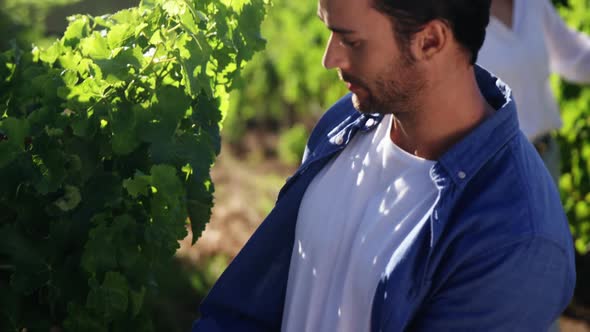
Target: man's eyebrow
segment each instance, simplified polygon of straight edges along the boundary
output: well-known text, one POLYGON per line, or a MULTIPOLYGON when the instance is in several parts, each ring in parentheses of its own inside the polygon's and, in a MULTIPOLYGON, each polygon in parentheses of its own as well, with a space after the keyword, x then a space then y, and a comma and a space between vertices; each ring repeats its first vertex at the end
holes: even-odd
MULTIPOLYGON (((327 28, 332 31, 337 33, 344 34, 351 34, 356 33, 356 31, 344 28, 337 27, 331 26, 328 25, 327 28)), ((323 22, 325 22, 324 21, 320 13, 318 11, 317 15, 319 19, 323 22)))

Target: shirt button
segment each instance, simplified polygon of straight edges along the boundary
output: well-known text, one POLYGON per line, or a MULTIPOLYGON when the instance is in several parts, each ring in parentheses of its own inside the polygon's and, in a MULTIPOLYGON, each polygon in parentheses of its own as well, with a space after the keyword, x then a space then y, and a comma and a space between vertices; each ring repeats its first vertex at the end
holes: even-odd
POLYGON ((340 135, 335 138, 335 143, 338 145, 342 145, 344 141, 344 139, 343 135, 340 135))
POLYGON ((375 120, 371 118, 369 118, 366 122, 366 124, 365 122, 366 127, 371 127, 375 124, 375 120))
POLYGON ((465 179, 466 177, 466 173, 462 171, 458 172, 458 177, 461 179, 465 179))

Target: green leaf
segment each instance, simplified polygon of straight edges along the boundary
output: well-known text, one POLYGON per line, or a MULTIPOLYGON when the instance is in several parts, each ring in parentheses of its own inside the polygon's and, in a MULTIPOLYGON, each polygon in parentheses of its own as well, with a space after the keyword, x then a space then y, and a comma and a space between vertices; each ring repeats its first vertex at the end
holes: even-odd
POLYGON ((59 42, 54 42, 48 49, 40 54, 40 59, 44 62, 48 64, 53 64, 62 53, 62 44, 59 42))
POLYGON ((176 171, 174 167, 167 165, 155 165, 151 168, 150 172, 152 180, 152 186, 156 188, 158 196, 164 197, 168 203, 175 204, 182 196, 183 188, 176 171))
POLYGON ((100 69, 107 82, 114 84, 119 83, 122 81, 128 81, 134 78, 134 72, 137 72, 144 65, 145 60, 140 48, 136 46, 131 48, 129 47, 119 50, 113 58, 102 60, 96 60, 95 62, 100 69))
MULTIPOLYGON (((135 22, 140 18, 138 14, 137 8, 133 8, 129 9, 124 9, 117 12, 111 16, 111 19, 116 22, 121 23, 131 23, 135 22)), ((145 22, 140 23, 145 25, 145 22)))
POLYGON ((103 316, 107 322, 111 322, 118 317, 121 317, 127 311, 129 303, 129 287, 126 278, 119 272, 110 271, 106 273, 103 283, 99 286, 92 287, 87 299, 87 307, 103 316))
POLYGON ((85 79, 79 84, 73 87, 71 87, 70 92, 67 96, 68 100, 69 99, 75 100, 81 103, 86 103, 92 100, 95 100, 101 98, 108 87, 105 82, 94 79, 85 79))
POLYGON ((139 37, 140 36, 142 32, 144 32, 146 27, 149 27, 148 23, 142 22, 140 24, 136 26, 134 30, 134 34, 135 38, 139 37))
POLYGON ((198 181, 190 181, 188 185, 187 209, 191 225, 192 235, 192 244, 194 244, 200 237, 211 217, 211 208, 213 204, 213 197, 214 187, 209 178, 204 182, 198 181))
POLYGON ((79 189, 76 186, 66 185, 65 188, 65 195, 53 203, 63 211, 69 211, 77 207, 81 200, 82 200, 79 189))
MULTIPOLYGON (((185 115, 190 106, 190 99, 180 88, 169 86, 162 86, 156 93, 156 102, 152 107, 150 112, 139 112, 138 117, 138 134, 142 140, 160 146, 165 146, 173 142, 172 138, 174 135, 180 121, 185 115)), ((168 151, 170 154, 174 151, 168 151)))
POLYGON ((92 117, 88 117, 87 114, 83 114, 79 115, 74 115, 71 121, 71 127, 73 130, 73 134, 80 137, 85 137, 90 138, 94 136, 98 129, 98 124, 96 120, 92 117))
POLYGON ((76 47, 82 38, 86 37, 88 33, 89 27, 88 25, 89 21, 87 17, 82 15, 70 17, 71 22, 66 29, 63 37, 64 45, 71 47, 76 47))
POLYGON ((10 117, 0 120, 0 134, 3 134, 4 139, 0 141, 0 168, 4 167, 15 159, 20 154, 24 152, 25 143, 25 139, 29 134, 29 124, 27 120, 10 117))
POLYGON ((182 164, 184 162, 189 162, 191 167, 196 171, 201 172, 208 172, 214 161, 216 154, 214 148, 215 147, 214 143, 209 140, 206 133, 202 132, 201 135, 189 134, 185 134, 180 136, 172 148, 174 152, 174 159, 178 164, 182 164))
POLYGON ((25 119, 21 119, 12 117, 8 117, 0 120, 0 131, 4 133, 7 138, 2 142, 9 142, 14 145, 19 147, 24 149, 25 139, 29 134, 29 122, 25 119))
POLYGON ((201 20, 197 17, 197 21, 194 21, 196 20, 195 19, 192 12, 190 11, 185 11, 179 18, 182 23, 184 28, 191 34, 194 34, 198 32, 199 28, 197 24, 198 20, 199 22, 201 20))
POLYGON ((75 69, 79 73, 82 78, 88 78, 93 80, 98 79, 102 79, 103 77, 101 69, 94 61, 88 58, 82 58, 79 62, 75 69))
POLYGON ((83 55, 87 56, 93 59, 104 59, 109 58, 111 53, 108 47, 107 41, 100 33, 95 31, 90 36, 85 38, 81 40, 80 44, 80 48, 83 55))
POLYGON ((168 0, 163 4, 163 8, 167 13, 168 15, 173 16, 183 15, 186 10, 186 4, 184 1, 174 0, 168 0))
POLYGON ((82 257, 81 264, 85 271, 94 276, 99 271, 114 269, 117 265, 116 247, 112 245, 114 241, 114 236, 108 226, 104 217, 97 217, 95 219, 98 225, 90 231, 88 241, 86 244, 82 257))
POLYGON ((129 38, 135 35, 135 27, 130 24, 122 23, 113 26, 107 35, 107 42, 110 49, 114 49, 125 44, 129 38))
POLYGON ((157 98, 158 102, 153 106, 153 111, 158 113, 163 118, 175 119, 177 121, 181 119, 186 113, 189 108, 191 100, 181 89, 171 86, 162 86, 157 93, 157 98))
POLYGON ((40 151, 33 159, 36 167, 38 170, 41 177, 35 182, 35 188, 39 193, 44 195, 49 193, 56 192, 62 185, 62 183, 67 176, 66 169, 65 171, 66 158, 63 152, 58 149, 60 148, 54 145, 52 140, 47 142, 39 142, 38 145, 46 144, 46 150, 40 151))
POLYGON ((202 131, 202 135, 204 136, 203 140, 207 140, 212 147, 216 155, 220 153, 221 145, 220 128, 220 124, 222 117, 219 105, 219 101, 216 100, 203 95, 201 95, 197 100, 197 102, 193 109, 192 117, 199 125, 202 131))
POLYGON ((142 287, 140 291, 135 291, 131 290, 130 292, 131 312, 133 316, 137 316, 140 312, 142 308, 144 301, 146 293, 146 288, 142 287))
POLYGON ((98 332, 106 332, 110 330, 102 323, 104 319, 101 317, 91 314, 87 308, 80 305, 74 302, 70 302, 67 306, 68 316, 64 322, 64 327, 66 331, 75 331, 98 332))
POLYGON ((76 71, 72 70, 65 69, 67 70, 62 71, 61 76, 63 80, 63 81, 66 85, 67 86, 71 86, 75 85, 78 81, 78 76, 76 71))
POLYGON ((165 256, 172 256, 179 246, 177 241, 183 238, 186 234, 185 222, 187 215, 183 187, 174 167, 167 165, 156 165, 151 168, 152 184, 155 190, 150 200, 150 214, 153 221, 146 230, 146 241, 152 245, 165 256))
POLYGON ((130 178, 123 181, 123 186, 128 192, 132 197, 136 198, 140 196, 140 195, 147 196, 149 192, 151 185, 151 177, 144 174, 138 171, 137 171, 133 178, 130 178))
POLYGON ((140 144, 136 131, 136 117, 134 108, 129 105, 123 105, 117 109, 113 109, 111 113, 112 143, 113 153, 120 155, 126 155, 133 151, 140 144))
POLYGON ((183 71, 184 81, 187 91, 190 96, 196 97, 201 90, 211 94, 211 78, 205 75, 205 71, 210 54, 212 51, 204 36, 202 30, 194 36, 198 39, 187 34, 183 34, 178 37, 176 43, 177 50, 175 51, 175 55, 182 65, 183 71), (198 46, 199 52, 191 51, 198 46))

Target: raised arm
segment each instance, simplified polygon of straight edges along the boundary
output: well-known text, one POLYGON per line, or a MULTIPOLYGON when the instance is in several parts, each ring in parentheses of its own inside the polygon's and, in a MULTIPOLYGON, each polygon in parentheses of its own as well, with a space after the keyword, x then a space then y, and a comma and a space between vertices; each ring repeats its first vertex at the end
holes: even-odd
POLYGON ((552 71, 559 74, 566 80, 577 83, 590 83, 590 37, 568 27, 559 15, 549 0, 541 0, 543 5, 545 36, 549 54, 552 71))

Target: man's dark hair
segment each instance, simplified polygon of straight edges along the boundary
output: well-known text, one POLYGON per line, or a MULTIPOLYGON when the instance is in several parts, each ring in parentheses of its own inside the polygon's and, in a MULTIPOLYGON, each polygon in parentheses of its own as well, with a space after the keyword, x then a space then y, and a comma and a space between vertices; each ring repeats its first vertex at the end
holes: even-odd
POLYGON ((452 30, 455 38, 470 54, 471 65, 476 62, 478 53, 485 39, 485 30, 489 22, 491 0, 373 0, 374 8, 391 17, 397 39, 403 46, 408 45, 414 34, 420 31, 424 25, 433 20, 438 19, 447 23, 452 30))

